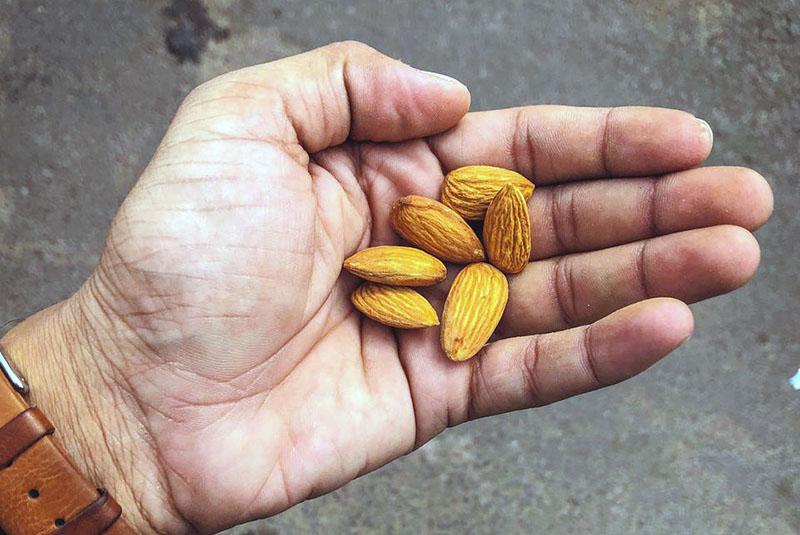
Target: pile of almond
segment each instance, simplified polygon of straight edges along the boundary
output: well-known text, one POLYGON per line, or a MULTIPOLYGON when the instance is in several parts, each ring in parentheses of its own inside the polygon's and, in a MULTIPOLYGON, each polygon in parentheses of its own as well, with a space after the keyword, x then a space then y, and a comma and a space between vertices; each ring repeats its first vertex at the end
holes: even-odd
POLYGON ((437 285, 447 277, 447 269, 443 261, 456 264, 467 264, 456 276, 448 294, 441 320, 441 345, 449 359, 463 362, 478 353, 492 335, 504 312, 508 299, 508 282, 504 273, 519 273, 527 265, 531 250, 530 221, 527 204, 535 186, 523 176, 511 170, 488 166, 466 166, 448 173, 442 187, 441 202, 416 195, 405 196, 396 201, 391 212, 391 224, 399 235, 418 248, 399 246, 381 246, 364 249, 345 260, 343 268, 367 281, 353 292, 351 300, 358 310, 375 321, 397 328, 419 328, 440 325, 437 313, 426 298, 412 288, 437 285), (466 221, 483 219, 483 244, 466 221))

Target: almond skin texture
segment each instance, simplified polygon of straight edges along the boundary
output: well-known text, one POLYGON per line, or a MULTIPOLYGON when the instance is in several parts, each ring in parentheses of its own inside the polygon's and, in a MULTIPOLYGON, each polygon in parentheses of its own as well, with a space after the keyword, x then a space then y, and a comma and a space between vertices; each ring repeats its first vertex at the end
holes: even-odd
POLYGON ((504 274, 489 264, 477 263, 466 266, 456 277, 449 292, 442 317, 441 345, 448 358, 454 361, 464 361, 478 353, 492 335, 504 312, 508 299, 508 283, 504 274))
POLYGON ((521 191, 514 186, 509 184, 503 187, 497 194, 488 208, 484 222, 483 233, 484 242, 489 260, 494 266, 506 273, 518 273, 524 269, 528 262, 531 254, 530 218, 526 201, 521 191))
POLYGON ((447 272, 445 265, 438 259, 422 250, 410 247, 396 246, 377 246, 361 250, 344 261, 344 268, 351 273, 366 280, 386 285, 418 287, 435 285, 446 278, 447 272))
POLYGON ((455 263, 481 262, 484 258, 484 252, 480 241, 470 226, 455 212, 438 201, 415 195, 401 197, 394 205, 391 212, 391 223, 395 230, 406 240, 442 260, 455 263))
POLYGON ((439 325, 439 320, 436 312, 428 301, 421 294, 410 288, 387 286, 368 282, 363 284, 352 293, 351 300, 356 309, 371 319, 388 326, 405 329, 427 327, 439 325))
POLYGON ((478 220, 483 219, 490 203, 501 188, 508 184, 516 186, 522 193, 526 200, 530 198, 534 189, 534 184, 520 174, 504 168, 489 166, 474 165, 458 168, 447 174, 443 183, 441 198, 443 203, 454 210, 467 220, 478 220))

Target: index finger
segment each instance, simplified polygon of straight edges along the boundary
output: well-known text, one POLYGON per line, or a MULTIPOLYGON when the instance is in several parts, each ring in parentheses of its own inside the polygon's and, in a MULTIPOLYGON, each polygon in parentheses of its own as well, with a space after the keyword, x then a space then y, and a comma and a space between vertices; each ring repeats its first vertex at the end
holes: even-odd
POLYGON ((512 169, 526 176, 538 185, 587 178, 654 175, 678 171, 698 166, 709 156, 713 142, 713 135, 707 123, 686 112, 670 109, 645 107, 592 108, 542 105, 467 114, 458 125, 446 132, 430 138, 430 145, 446 172, 465 165, 493 165, 512 169))

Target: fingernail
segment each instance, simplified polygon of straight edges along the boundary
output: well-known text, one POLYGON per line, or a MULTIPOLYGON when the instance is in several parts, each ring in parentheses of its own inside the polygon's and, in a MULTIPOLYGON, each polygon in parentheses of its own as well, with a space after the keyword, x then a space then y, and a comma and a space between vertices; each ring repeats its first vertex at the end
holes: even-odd
POLYGON ((466 88, 464 84, 454 78, 440 73, 429 71, 420 71, 425 74, 436 78, 449 84, 456 84, 466 88))
POLYGON ((709 145, 713 146, 713 140, 714 138, 713 131, 708 123, 704 120, 698 118, 697 120, 699 124, 700 124, 704 131, 704 135, 705 135, 709 143, 709 145))

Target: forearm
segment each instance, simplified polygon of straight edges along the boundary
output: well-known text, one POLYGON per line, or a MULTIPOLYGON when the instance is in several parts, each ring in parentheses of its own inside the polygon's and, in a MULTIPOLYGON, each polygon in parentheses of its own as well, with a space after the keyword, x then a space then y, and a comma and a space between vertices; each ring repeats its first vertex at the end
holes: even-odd
POLYGON ((113 335, 114 326, 93 306, 87 306, 83 294, 79 294, 34 315, 12 329, 0 343, 30 386, 29 402, 42 410, 57 428, 57 436, 78 468, 94 483, 107 489, 122 507, 125 518, 137 532, 149 533, 157 531, 186 532, 185 523, 171 513, 169 487, 159 467, 156 452, 140 408, 129 392, 126 380, 111 363, 119 360, 125 350, 113 335), (108 358, 113 351, 114 358, 108 358))

